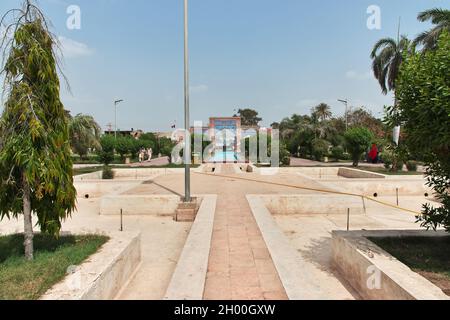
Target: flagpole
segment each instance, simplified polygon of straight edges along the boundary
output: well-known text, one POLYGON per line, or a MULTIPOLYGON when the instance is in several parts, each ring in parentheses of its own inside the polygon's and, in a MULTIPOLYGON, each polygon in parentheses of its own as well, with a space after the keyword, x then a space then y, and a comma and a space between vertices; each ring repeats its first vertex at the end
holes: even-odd
POLYGON ((184 152, 185 164, 185 202, 191 202, 190 185, 190 164, 191 144, 189 131, 190 123, 189 115, 190 111, 189 100, 189 69, 188 34, 188 0, 184 0, 184 93, 185 97, 184 102, 185 124, 185 140, 184 138, 185 146, 184 152))

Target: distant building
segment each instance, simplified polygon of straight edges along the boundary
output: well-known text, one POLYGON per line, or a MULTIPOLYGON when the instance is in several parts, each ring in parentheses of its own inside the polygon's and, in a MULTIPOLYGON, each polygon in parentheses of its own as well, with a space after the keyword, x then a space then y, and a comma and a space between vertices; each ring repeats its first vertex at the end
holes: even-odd
MULTIPOLYGON (((134 130, 132 127, 131 130, 119 130, 117 131, 117 136, 125 136, 123 137, 131 136, 136 139, 139 139, 144 133, 144 131, 142 130, 134 130)), ((109 129, 104 132, 105 135, 115 135, 116 133, 114 130, 109 129)))

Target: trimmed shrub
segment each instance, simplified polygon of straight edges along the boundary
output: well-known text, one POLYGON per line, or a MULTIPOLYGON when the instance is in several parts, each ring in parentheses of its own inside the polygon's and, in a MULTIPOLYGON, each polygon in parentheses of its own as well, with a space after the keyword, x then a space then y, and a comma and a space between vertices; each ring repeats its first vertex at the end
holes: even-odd
POLYGON ((417 171, 418 167, 418 165, 416 161, 408 161, 406 164, 408 171, 415 172, 417 171))
POLYGON ((114 172, 110 166, 105 165, 103 168, 102 175, 102 179, 106 180, 110 180, 114 179, 114 172))
POLYGON ((336 146, 331 149, 332 158, 335 159, 336 161, 343 160, 344 160, 344 155, 345 151, 343 147, 341 146, 336 146))

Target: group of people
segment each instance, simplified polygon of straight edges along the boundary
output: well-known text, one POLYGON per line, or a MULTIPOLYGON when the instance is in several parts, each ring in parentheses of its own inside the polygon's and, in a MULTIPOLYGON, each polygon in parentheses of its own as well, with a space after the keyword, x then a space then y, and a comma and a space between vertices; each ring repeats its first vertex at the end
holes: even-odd
POLYGON ((138 156, 139 158, 139 162, 141 162, 148 161, 152 159, 153 152, 152 148, 148 148, 150 149, 141 149, 138 156))

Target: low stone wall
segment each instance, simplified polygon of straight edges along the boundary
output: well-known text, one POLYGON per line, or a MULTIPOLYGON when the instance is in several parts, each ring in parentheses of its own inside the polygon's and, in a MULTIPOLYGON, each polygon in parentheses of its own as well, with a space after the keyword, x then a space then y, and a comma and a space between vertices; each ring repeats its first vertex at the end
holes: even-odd
POLYGON ((202 196, 203 200, 194 222, 192 226, 181 255, 165 295, 165 300, 202 300, 206 278, 214 221, 217 197, 216 195, 202 196))
POLYGON ((416 273, 385 251, 366 238, 369 237, 403 237, 418 236, 422 237, 427 236, 433 237, 446 236, 447 234, 442 232, 412 231, 333 231, 332 248, 334 264, 348 282, 364 299, 379 300, 446 300, 450 299, 442 290, 423 277, 416 273))
POLYGON ((119 215, 122 209, 123 215, 144 215, 167 216, 175 215, 174 214, 180 202, 180 197, 173 195, 114 195, 110 196, 105 196, 100 199, 100 215, 119 215))
POLYGON ((61 282, 57 284, 44 295, 40 300, 109 300, 114 299, 119 292, 128 282, 139 265, 141 258, 140 233, 133 233, 124 232, 109 234, 111 239, 95 254, 89 258, 86 262, 79 266, 61 282))
POLYGON ((426 185, 424 179, 410 179, 412 180, 400 179, 396 180, 392 179, 376 180, 378 179, 368 180, 357 180, 345 179, 338 182, 333 182, 323 181, 322 183, 327 186, 336 190, 369 196, 373 196, 376 192, 379 197, 388 196, 395 196, 398 188, 399 195, 409 196, 424 196, 425 193, 432 194, 432 190, 426 185))
POLYGON ((90 181, 86 180, 81 181, 75 181, 74 185, 77 191, 77 197, 82 198, 98 198, 107 195, 119 194, 125 192, 134 187, 138 186, 141 182, 135 181, 126 181, 104 180, 92 180, 90 181))
POLYGON ((95 180, 101 180, 102 178, 102 170, 100 170, 98 171, 89 173, 80 175, 74 176, 74 181, 78 181, 95 180))
POLYGON ((138 180, 146 180, 154 178, 161 175, 174 174, 180 174, 184 173, 184 169, 172 168, 138 168, 134 169, 129 168, 125 169, 114 169, 114 180, 127 180, 131 179, 138 180))
POLYGON ((338 171, 338 175, 342 177, 353 179, 386 179, 386 176, 382 174, 375 173, 351 168, 339 168, 338 171))
POLYGON ((74 181, 106 181, 129 180, 139 180, 143 181, 154 178, 161 175, 172 174, 182 174, 185 170, 181 168, 125 168, 121 169, 113 169, 114 175, 114 180, 102 180, 102 170, 86 174, 80 175, 74 177, 74 181))
POLYGON ((327 194, 305 194, 303 195, 259 195, 259 197, 266 207, 274 214, 288 215, 295 214, 347 214, 349 208, 351 214, 364 214, 364 206, 362 198, 350 196, 327 194))
POLYGON ((289 240, 279 227, 262 200, 260 195, 247 195, 247 199, 251 209, 271 256, 289 300, 321 300, 327 297, 326 288, 313 277, 305 277, 305 274, 311 275, 315 274, 314 268, 311 263, 306 262, 298 253, 296 249, 290 244, 289 240))

